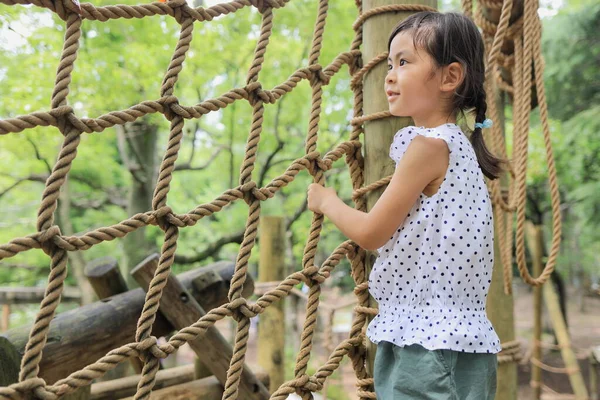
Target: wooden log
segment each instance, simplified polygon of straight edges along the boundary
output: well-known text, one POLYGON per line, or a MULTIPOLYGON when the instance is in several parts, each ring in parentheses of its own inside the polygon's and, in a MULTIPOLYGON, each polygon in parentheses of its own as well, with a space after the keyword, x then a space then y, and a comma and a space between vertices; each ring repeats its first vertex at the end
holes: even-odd
MULTIPOLYGON (((365 186, 393 173, 394 169, 394 163, 389 157, 389 147, 396 132, 410 123, 410 118, 396 118, 392 117, 365 122, 364 136, 365 166, 365 186)), ((379 14, 367 19, 363 26, 363 35, 364 41, 362 57, 363 66, 382 53, 387 52, 388 37, 394 27, 413 12, 393 12, 379 14)), ((364 115, 368 115, 376 112, 387 111, 389 107, 383 88, 387 67, 385 62, 379 64, 364 77, 364 94, 363 103, 364 115)), ((363 0, 363 13, 374 8, 391 4, 412 4, 427 5, 433 7, 437 6, 437 0, 363 0)), ((367 372, 372 374, 376 347, 368 341, 367 348, 367 372)), ((371 209, 384 191, 380 189, 367 194, 367 210, 371 209)), ((370 274, 376 256, 373 252, 369 252, 366 260, 367 275, 370 274)), ((370 296, 369 307, 376 307, 378 303, 370 296)), ((369 321, 373 318, 369 316, 369 321)))
MULTIPOLYGON (((259 317, 258 336, 258 364, 270 375, 270 389, 271 394, 284 383, 285 331, 284 298, 268 307, 259 317)), ((260 252, 258 282, 275 282, 285 279, 285 232, 284 221, 282 217, 265 216, 261 217, 260 228, 260 252)))
MULTIPOLYGON (((206 314, 204 310, 187 291, 174 275, 170 275, 163 289, 159 308, 162 313, 176 329, 182 329, 193 324, 206 314)), ((229 366, 233 353, 232 347, 213 324, 203 336, 188 342, 189 345, 223 386, 226 382, 229 366)), ((268 391, 244 363, 239 385, 239 398, 251 400, 268 399, 270 395, 268 391)), ((130 272, 142 289, 147 290, 157 268, 159 258, 155 255, 144 260, 130 272)))
POLYGON ((125 280, 120 272, 117 260, 112 257, 102 257, 104 258, 97 259, 87 264, 84 272, 94 291, 100 300, 105 299, 114 295, 126 292, 128 289, 125 280))
MULTIPOLYGON (((144 303, 145 293, 139 288, 77 309, 58 314, 51 322, 46 345, 44 349, 40 366, 40 376, 48 383, 52 383, 94 362, 115 348, 134 341, 136 325, 144 303)), ((193 298, 206 309, 217 307, 227 302, 228 287, 234 273, 234 264, 229 262, 220 262, 209 266, 200 268, 178 275, 179 280, 193 298)), ((32 326, 23 326, 8 331, 0 335, 22 356, 32 326)), ((153 328, 153 335, 159 337, 172 332, 174 328, 162 315, 158 315, 153 328)), ((247 276, 243 296, 250 296, 254 290, 252 278, 247 276)))
MULTIPOLYGON (((109 400, 118 399, 129 396, 133 396, 137 390, 137 386, 141 376, 139 374, 109 381, 96 383, 91 386, 91 400, 109 400)), ((156 390, 192 381, 196 379, 194 375, 194 366, 191 364, 163 370, 157 372, 154 389, 156 390)))
MULTIPOLYGON (((40 303, 44 297, 45 289, 44 287, 0 287, 0 304, 33 304, 40 303)), ((69 302, 79 302, 81 297, 79 289, 71 287, 65 287, 63 294, 61 297, 62 301, 69 302)))
MULTIPOLYGON (((543 250, 540 246, 541 242, 537 239, 541 234, 542 226, 536 226, 530 221, 526 221, 525 226, 527 234, 527 243, 530 250, 532 261, 532 267, 533 276, 539 276, 542 270, 542 264, 543 250)), ((533 303, 534 313, 533 345, 532 357, 538 361, 542 361, 542 349, 540 345, 542 332, 542 288, 538 286, 533 288, 534 296, 534 305, 533 303)), ((537 400, 541 399, 542 370, 536 363, 531 363, 531 384, 533 391, 533 399, 537 400)))
POLYGON ((18 381, 18 377, 20 366, 20 362, 21 356, 12 344, 4 337, 0 336, 0 386, 7 386, 18 381))
MULTIPOLYGON (((112 257, 109 256, 100 258, 86 264, 84 274, 90 283, 99 300, 103 300, 115 295, 129 291, 127 285, 119 269, 117 260, 112 257)), ((127 375, 128 364, 122 363, 114 369, 108 372, 101 380, 109 380, 123 377, 127 375)), ((138 358, 131 358, 130 363, 135 373, 141 373, 143 365, 138 358)))
MULTIPOLYGON (((215 376, 209 377, 178 385, 155 391, 154 390, 148 399, 153 400, 180 399, 191 400, 210 400, 223 398, 223 387, 215 376)), ((264 373, 257 373, 257 377, 263 385, 268 386, 269 382, 268 374, 264 373)), ((135 397, 129 397, 122 400, 133 400, 135 397)), ((238 398, 246 400, 244 399, 246 398, 240 397, 238 398)))

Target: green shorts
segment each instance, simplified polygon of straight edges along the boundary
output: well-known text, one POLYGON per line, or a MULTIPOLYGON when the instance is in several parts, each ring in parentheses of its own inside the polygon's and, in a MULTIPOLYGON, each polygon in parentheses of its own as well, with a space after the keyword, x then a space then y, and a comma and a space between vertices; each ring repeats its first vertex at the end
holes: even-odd
POLYGON ((468 353, 449 350, 428 350, 418 345, 400 347, 388 342, 382 341, 378 343, 374 366, 374 378, 377 400, 493 400, 496 392, 496 384, 497 356, 493 354, 481 353, 468 353))

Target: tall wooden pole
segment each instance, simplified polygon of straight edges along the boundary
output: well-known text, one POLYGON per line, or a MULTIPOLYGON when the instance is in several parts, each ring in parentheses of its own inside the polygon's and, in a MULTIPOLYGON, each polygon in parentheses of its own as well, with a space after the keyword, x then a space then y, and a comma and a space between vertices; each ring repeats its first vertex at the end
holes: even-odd
MULTIPOLYGON (((536 226, 530 221, 526 221, 525 226, 527 233, 527 241, 532 260, 532 270, 534 276, 539 276, 542 270, 543 244, 538 239, 541 235, 542 226, 536 226)), ((534 300, 534 330, 533 328, 532 358, 538 361, 542 361, 542 349, 541 345, 542 323, 542 287, 537 286, 533 288, 534 300)), ((540 367, 534 363, 531 364, 531 385, 533 389, 533 400, 539 400, 541 397, 542 371, 540 367)), ((550 281, 548 284, 552 284, 550 281)))
MULTIPOLYGON (((514 309, 514 300, 512 294, 508 295, 504 294, 503 272, 503 268, 500 256, 500 249, 496 246, 499 242, 498 232, 496 230, 495 235, 495 251, 494 268, 487 303, 487 311, 488 317, 500 339, 501 343, 511 342, 515 340, 514 309)), ((498 365, 496 400, 516 400, 518 387, 517 382, 517 366, 516 362, 506 362, 498 365)), ((487 94, 491 101, 495 101, 497 109, 500 110, 501 121, 496 121, 502 128, 504 134, 505 121, 503 112, 505 104, 505 96, 499 91, 493 94, 487 94)), ((502 192, 508 186, 506 180, 501 182, 502 192)), ((512 223, 508 222, 507 229, 512 229, 512 223)), ((494 224, 498 226, 499 220, 494 224)), ((506 218, 501 212, 502 218, 506 218)))
MULTIPOLYGON (((284 301, 283 299, 269 306, 259 317, 258 350, 258 363, 268 374, 270 378, 270 392, 272 393, 284 383, 284 370, 285 326, 284 301)), ((285 225, 283 217, 263 216, 260 223, 260 252, 258 282, 274 282, 283 280, 285 276, 285 225)))
MULTIPOLYGON (((394 163, 389 157, 389 147, 395 133, 400 129, 410 123, 410 118, 393 118, 393 117, 366 122, 364 135, 365 176, 365 184, 367 185, 393 173, 394 169, 394 163)), ((363 65, 382 53, 387 52, 387 45, 389 35, 398 22, 410 15, 410 12, 393 12, 375 15, 365 21, 363 28, 363 65)), ((384 81, 388 65, 384 62, 379 64, 364 77, 364 100, 363 111, 365 115, 388 110, 388 105, 384 90, 384 81)), ((391 4, 415 4, 437 7, 437 0, 363 0, 363 13, 374 8, 391 4)), ((367 344, 367 372, 372 374, 376 347, 371 343, 367 344)), ((367 205, 368 211, 372 208, 381 195, 382 191, 374 191, 367 195, 367 205)), ((375 259, 376 255, 370 252, 367 258, 367 277, 370 272, 375 259)), ((368 306, 375 307, 377 302, 371 297, 368 306)))

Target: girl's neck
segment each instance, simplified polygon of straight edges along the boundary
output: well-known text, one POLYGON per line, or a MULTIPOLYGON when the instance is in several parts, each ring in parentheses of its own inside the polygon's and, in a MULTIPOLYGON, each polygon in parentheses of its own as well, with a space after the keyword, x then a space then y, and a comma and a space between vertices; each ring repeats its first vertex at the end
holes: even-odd
POLYGON ((420 118, 418 117, 413 117, 413 119, 415 126, 427 128, 434 128, 444 124, 452 123, 455 124, 457 119, 453 116, 444 115, 446 116, 436 115, 431 115, 429 116, 420 118))

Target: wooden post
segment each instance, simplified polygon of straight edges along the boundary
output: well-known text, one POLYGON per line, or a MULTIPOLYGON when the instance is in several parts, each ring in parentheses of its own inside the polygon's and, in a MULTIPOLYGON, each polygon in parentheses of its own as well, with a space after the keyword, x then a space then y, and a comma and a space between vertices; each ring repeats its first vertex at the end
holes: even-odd
MULTIPOLYGON (((492 280, 489 290, 486 307, 488 317, 500 339, 501 343, 507 343, 515 340, 514 307, 514 299, 512 294, 508 295, 504 294, 503 267, 500 256, 498 230, 495 230, 495 237, 494 254, 495 252, 492 280)), ((496 400, 517 400, 517 395, 518 384, 517 377, 517 366, 516 361, 498 364, 496 400)), ((495 102, 500 116, 500 121, 497 121, 505 135, 505 124, 504 113, 500 110, 504 110, 506 97, 499 89, 496 93, 487 95, 495 102)), ((501 189, 503 194, 508 186, 506 177, 503 177, 501 183, 501 189)), ((500 212, 501 217, 506 221, 512 221, 512 219, 507 219, 503 212, 500 212)), ((512 229, 511 223, 507 222, 507 229, 512 229)), ((494 221, 497 228, 499 221, 494 221)), ((509 262, 512 268, 512 260, 509 262)))
MULTIPOLYGON (((272 393, 284 383, 284 367, 285 329, 284 298, 268 307, 259 317, 258 342, 258 364, 270 375, 270 392, 272 393)), ((284 221, 283 217, 263 216, 260 223, 260 253, 258 277, 258 282, 273 282, 285 279, 285 238, 284 221)))
MULTIPOLYGON (((185 289, 174 275, 170 275, 163 289, 159 309, 163 316, 177 329, 182 329, 195 323, 207 313, 185 289)), ((221 383, 225 385, 227 378, 227 373, 232 356, 233 350, 231 346, 214 325, 211 325, 203 336, 188 342, 190 346, 198 356, 221 383)), ((239 387, 239 397, 250 400, 269 399, 269 392, 246 365, 243 365, 239 387)), ((131 271, 133 277, 142 288, 147 291, 158 264, 158 256, 154 255, 144 260, 131 271)))
POLYGON ((543 290, 544 300, 550 316, 555 334, 559 344, 562 358, 568 371, 568 375, 574 394, 577 399, 588 399, 588 394, 587 389, 576 357, 571 346, 569 333, 560 308, 560 301, 551 281, 543 285, 543 290))
MULTIPOLYGON (((500 339, 501 343, 507 343, 515 340, 515 335, 513 305, 513 294, 507 295, 504 292, 503 275, 503 267, 499 256, 500 252, 499 248, 495 244, 495 253, 494 268, 487 303, 487 311, 488 317, 500 339)), ((516 362, 507 362, 498 364, 496 400, 517 400, 517 366, 516 362)), ((497 245, 498 240, 494 241, 497 245)))
MULTIPOLYGON (((109 256, 97 259, 87 264, 84 270, 84 274, 90 283, 99 300, 103 300, 115 295, 129 291, 127 285, 119 269, 117 260, 112 257, 109 256)), ((100 379, 102 380, 109 380, 123 377, 127 375, 127 364, 122 363, 100 379)), ((136 374, 141 373, 143 365, 138 358, 131 358, 130 362, 136 374)))
MULTIPOLYGON (((558 296, 550 279, 543 287, 543 295, 552 323, 553 327, 561 352, 562 358, 568 371, 568 376, 575 395, 577 399, 588 399, 588 394, 578 362, 571 346, 568 330, 562 313, 558 296)), ((538 268, 541 270, 542 259, 543 255, 543 235, 542 226, 535 226, 530 222, 526 225, 529 241, 532 248, 532 257, 534 260, 534 265, 539 264, 538 268)), ((541 356, 537 359, 541 362, 541 356)), ((541 320, 540 322, 540 332, 541 330, 541 320)))
MULTIPOLYGON (((365 166, 365 185, 372 183, 394 172, 394 163, 389 156, 389 147, 396 132, 410 123, 410 118, 398 118, 392 117, 365 122, 364 136, 365 166)), ((403 19, 413 13, 403 12, 392 12, 379 14, 367 19, 363 26, 363 64, 365 65, 374 58, 382 53, 387 52, 387 46, 389 35, 395 26, 403 19)), ((384 81, 387 69, 386 63, 382 62, 365 75, 364 82, 363 114, 367 115, 377 112, 389 110, 388 102, 384 92, 384 81)), ((377 7, 392 4, 416 4, 437 7, 437 0, 363 0, 363 13, 377 7)), ((367 348, 367 373, 372 374, 376 347, 368 341, 367 348)), ((383 190, 370 192, 367 196, 367 210, 371 209, 382 194, 383 190)), ((377 256, 372 252, 368 252, 366 269, 367 277, 377 256)), ((376 307, 377 303, 370 296, 369 307, 376 307)), ((369 317, 369 321, 373 318, 369 317)))
POLYGON ((10 305, 11 304, 7 303, 6 304, 2 304, 2 314, 0 326, 0 331, 6 331, 9 329, 10 321, 9 322, 10 316, 10 305))
MULTIPOLYGON (((526 221, 525 226, 527 234, 527 243, 530 250, 532 261, 532 267, 533 276, 539 276, 542 270, 542 266, 543 250, 541 241, 538 239, 541 235, 542 226, 536 226, 530 221, 526 221)), ((534 300, 534 325, 532 347, 532 357, 538 361, 542 361, 541 335, 542 333, 542 288, 538 286, 533 288, 534 300)), ((537 364, 531 362, 531 385, 533 389, 533 400, 539 400, 541 396, 542 370, 537 364)), ((550 281, 548 284, 552 284, 550 281)))
POLYGON ((124 278, 119 270, 117 259, 107 256, 95 260, 87 264, 85 268, 85 275, 100 300, 105 299, 114 295, 126 292, 128 289, 124 278))
POLYGON ((598 372, 599 368, 598 368, 600 360, 600 345, 592 348, 589 358, 589 366, 590 364, 589 372, 590 384, 591 400, 598 400, 598 372))

